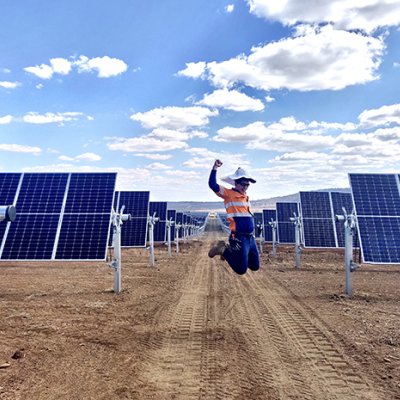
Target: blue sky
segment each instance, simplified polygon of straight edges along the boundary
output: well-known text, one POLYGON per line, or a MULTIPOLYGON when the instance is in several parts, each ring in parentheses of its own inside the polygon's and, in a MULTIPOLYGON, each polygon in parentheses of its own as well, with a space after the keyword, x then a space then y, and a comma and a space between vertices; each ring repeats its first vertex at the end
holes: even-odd
POLYGON ((2 2, 0 18, 0 172, 117 171, 119 190, 150 190, 152 201, 208 201, 217 199, 207 186, 209 171, 216 157, 225 162, 218 175, 228 175, 240 166, 248 170, 258 182, 248 190, 252 200, 329 187, 348 187, 348 172, 400 172, 400 0, 331 0, 328 8, 323 0, 287 1, 267 0, 204 1, 196 0, 132 0, 40 1, 26 0, 22 2, 2 2))

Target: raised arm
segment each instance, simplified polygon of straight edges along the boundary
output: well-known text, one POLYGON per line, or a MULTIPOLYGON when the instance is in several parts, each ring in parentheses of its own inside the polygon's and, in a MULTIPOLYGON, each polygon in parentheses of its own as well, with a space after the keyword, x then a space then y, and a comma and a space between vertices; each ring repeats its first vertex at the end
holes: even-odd
POLYGON ((217 185, 216 177, 217 173, 217 169, 222 166, 222 162, 221 161, 217 159, 215 161, 210 174, 209 181, 209 187, 216 193, 218 193, 220 189, 218 183, 217 185))

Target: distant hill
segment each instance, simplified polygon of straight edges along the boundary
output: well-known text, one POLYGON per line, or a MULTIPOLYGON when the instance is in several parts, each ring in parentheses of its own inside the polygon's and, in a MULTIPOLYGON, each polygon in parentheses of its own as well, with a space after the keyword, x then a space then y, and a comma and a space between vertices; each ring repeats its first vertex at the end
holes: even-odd
MULTIPOLYGON (((168 209, 174 209, 180 212, 193 212, 197 211, 208 212, 224 212, 223 201, 208 202, 180 201, 182 202, 168 202, 168 209)), ((299 202, 299 193, 289 195, 251 201, 251 207, 253 211, 260 211, 264 209, 274 209, 277 202, 299 202)), ((350 192, 350 188, 331 188, 327 189, 323 189, 317 190, 319 192, 333 191, 340 192, 350 192)))

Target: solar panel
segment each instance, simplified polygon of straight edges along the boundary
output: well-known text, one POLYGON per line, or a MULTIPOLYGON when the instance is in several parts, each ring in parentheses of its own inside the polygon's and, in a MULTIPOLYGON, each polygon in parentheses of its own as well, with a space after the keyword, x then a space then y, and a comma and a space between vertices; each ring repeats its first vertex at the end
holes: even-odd
POLYGON ((17 217, 3 233, 2 245, 0 249, 0 260, 104 260, 106 256, 107 245, 110 223, 111 209, 115 187, 116 173, 25 173, 23 174, 1 174, 0 181, 0 186, 10 199, 14 194, 14 203, 17 209, 17 217))
POLYGON ((147 231, 148 225, 147 220, 149 209, 149 203, 150 191, 119 191, 117 193, 116 206, 119 211, 123 205, 125 205, 124 214, 131 214, 131 220, 124 223, 121 230, 121 247, 145 247, 147 239, 147 231))
POLYGON ((65 196, 67 192, 67 184, 69 177, 69 173, 27 173, 23 175, 22 180, 16 200, 17 216, 16 220, 11 224, 2 250, 1 259, 6 260, 49 260, 54 259, 53 251, 56 246, 56 237, 58 228, 60 225, 63 204, 65 196))
POLYGON ((176 224, 181 226, 175 230, 176 234, 179 238, 182 238, 183 236, 183 230, 182 225, 184 222, 184 214, 181 212, 177 212, 176 215, 176 224))
MULTIPOLYGON (((341 192, 330 192, 332 204, 333 214, 334 218, 337 215, 343 215, 343 207, 348 215, 353 211, 353 202, 352 198, 351 193, 341 192)), ((337 239, 338 247, 345 247, 345 243, 344 224, 342 221, 335 221, 337 239)), ((359 247, 358 235, 353 235, 353 247, 359 247)))
POLYGON ((299 211, 298 203, 292 202, 276 202, 277 221, 278 239, 279 243, 290 244, 295 243, 295 228, 294 224, 289 219, 294 216, 294 212, 298 217, 299 211))
MULTIPOLYGON (((15 205, 17 191, 19 186, 22 182, 22 174, 18 173, 0 173, 0 205, 15 205)), ((10 227, 10 224, 3 220, 0 224, 0 255, 4 246, 5 237, 6 233, 10 227)))
MULTIPOLYGON (((351 213, 353 209, 351 194, 344 192, 300 192, 300 197, 302 217, 303 233, 304 243, 305 247, 320 248, 336 248, 345 246, 344 229, 344 223, 340 221, 336 221, 335 216, 343 214, 343 207, 347 213, 351 213)), ((358 240, 355 234, 353 246, 358 248, 358 240)))
POLYGON ((16 193, 21 180, 22 174, 18 173, 0 173, 0 205, 13 205, 15 200, 16 193))
POLYGON ((263 227, 264 229, 263 222, 263 213, 261 212, 255 212, 253 213, 254 217, 255 233, 256 238, 257 237, 262 237, 263 233, 263 227))
POLYGON ((176 210, 167 210, 167 221, 172 220, 173 224, 171 226, 171 241, 174 241, 175 239, 175 232, 176 214, 176 210))
POLYGON ((218 213, 217 216, 218 220, 220 221, 222 230, 225 232, 230 232, 230 226, 229 222, 227 218, 227 214, 225 213, 218 213))
POLYGON ((396 174, 349 174, 350 183, 356 213, 360 244, 364 263, 395 264, 400 264, 400 177, 396 174))
POLYGON ((329 192, 300 192, 300 204, 302 221, 304 244, 305 247, 321 248, 333 248, 337 247, 334 222, 334 218, 332 215, 332 210, 330 196, 329 192))
POLYGON ((269 222, 274 221, 276 221, 276 210, 265 209, 264 211, 263 209, 264 230, 264 238, 266 242, 271 242, 271 244, 273 239, 272 236, 272 228, 269 224, 269 222))
POLYGON ((154 213, 156 218, 159 218, 158 222, 154 226, 154 242, 164 242, 166 239, 166 230, 167 208, 167 202, 149 202, 149 215, 153 217, 154 213))

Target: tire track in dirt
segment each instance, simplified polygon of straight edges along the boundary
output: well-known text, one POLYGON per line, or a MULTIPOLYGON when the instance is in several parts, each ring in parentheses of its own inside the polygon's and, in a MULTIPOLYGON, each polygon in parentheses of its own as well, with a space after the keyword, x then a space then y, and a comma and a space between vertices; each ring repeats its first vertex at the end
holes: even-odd
MULTIPOLYGON (((181 290, 181 295, 175 308, 169 310, 168 318, 163 320, 167 325, 163 331, 155 334, 150 340, 152 349, 147 355, 147 369, 144 373, 148 382, 155 388, 157 393, 162 393, 165 398, 195 399, 199 398, 201 379, 202 364, 206 363, 203 359, 204 341, 203 336, 207 326, 207 303, 209 275, 209 268, 204 267, 204 253, 199 253, 189 267, 189 271, 181 290)), ((149 398, 154 398, 152 394, 149 393, 149 398)))
POLYGON ((260 399, 307 399, 311 400, 384 399, 358 372, 357 366, 345 357, 335 335, 287 290, 268 276, 265 270, 241 276, 234 274, 226 264, 219 261, 218 256, 211 260, 206 256, 207 240, 193 253, 193 260, 188 260, 187 275, 183 277, 177 301, 167 307, 164 315, 157 319, 154 333, 150 331, 141 380, 149 389, 144 399, 156 398, 161 394, 164 399, 213 399, 217 400, 260 399))
POLYGON ((302 361, 301 365, 297 365, 298 371, 298 377, 294 380, 301 386, 308 381, 311 390, 313 399, 374 399, 381 398, 376 391, 372 389, 371 384, 362 378, 355 368, 349 364, 338 348, 333 335, 303 307, 288 292, 268 278, 266 274, 262 272, 258 274, 248 274, 244 282, 247 287, 248 294, 254 296, 253 302, 257 304, 258 312, 262 317, 263 325, 271 336, 272 341, 285 359, 289 349, 291 353, 295 352, 302 361), (315 377, 311 382, 310 377, 315 377))
POLYGON ((251 398, 259 393, 269 394, 266 398, 287 399, 315 399, 310 387, 298 373, 296 365, 299 361, 287 348, 282 339, 283 333, 280 329, 271 319, 267 320, 260 310, 257 299, 247 285, 243 285, 244 277, 239 277, 230 273, 229 278, 232 287, 231 292, 235 293, 236 299, 231 310, 227 310, 231 318, 231 323, 238 328, 237 338, 240 345, 247 356, 249 373, 243 376, 241 384, 241 394, 243 398, 251 398))

